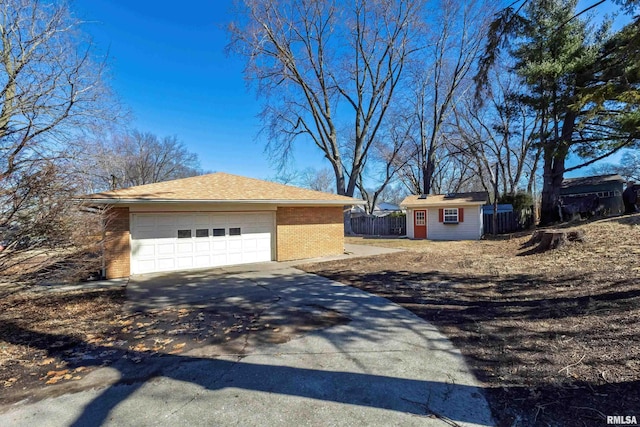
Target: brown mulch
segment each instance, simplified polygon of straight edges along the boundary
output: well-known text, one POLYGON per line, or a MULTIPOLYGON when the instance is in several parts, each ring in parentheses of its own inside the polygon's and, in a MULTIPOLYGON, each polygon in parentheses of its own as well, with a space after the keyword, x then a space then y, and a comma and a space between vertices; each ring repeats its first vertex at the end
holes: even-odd
POLYGON ((640 214, 574 225, 584 234, 584 242, 569 242, 554 250, 536 251, 527 246, 531 233, 507 239, 466 242, 439 242, 381 239, 348 238, 349 242, 404 248, 408 251, 381 256, 307 265, 303 269, 388 298, 436 325, 464 354, 468 363, 484 386, 496 422, 501 426, 577 426, 606 425, 606 416, 617 415, 640 416, 640 214))

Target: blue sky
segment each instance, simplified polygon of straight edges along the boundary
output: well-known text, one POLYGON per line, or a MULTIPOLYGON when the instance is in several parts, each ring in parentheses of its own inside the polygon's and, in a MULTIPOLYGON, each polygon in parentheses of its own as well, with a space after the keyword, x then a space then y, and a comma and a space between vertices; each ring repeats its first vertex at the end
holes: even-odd
MULTIPOLYGON (((190 0, 186 2, 137 0, 77 0, 73 6, 75 13, 82 19, 88 21, 84 29, 92 36, 100 52, 108 52, 111 72, 111 85, 122 101, 132 111, 132 127, 162 136, 175 135, 200 157, 202 169, 209 171, 223 171, 258 178, 273 178, 276 174, 264 152, 265 141, 257 136, 261 125, 257 115, 260 110, 260 102, 247 87, 242 75, 243 63, 241 58, 226 55, 224 50, 228 41, 225 27, 231 19, 230 12, 233 0, 190 0)), ((322 154, 313 146, 296 152, 295 168, 301 170, 307 167, 321 168, 329 165, 322 163, 322 154)), ((573 172, 568 176, 579 176, 587 174, 591 171, 587 168, 573 172)), ((607 160, 611 162, 619 161, 619 155, 607 160)))
MULTIPOLYGON (((160 136, 175 135, 199 156, 203 169, 210 171, 221 171, 259 178, 273 177, 277 174, 270 165, 264 152, 264 141, 256 139, 260 126, 259 118, 260 102, 247 87, 242 75, 243 63, 239 57, 228 57, 224 51, 227 41, 225 26, 230 20, 229 10, 232 4, 232 0, 191 0, 186 2, 135 0, 83 0, 73 3, 74 12, 82 19, 88 21, 83 30, 92 36, 101 53, 108 52, 111 72, 111 85, 121 100, 132 111, 131 127, 154 133, 160 136)), ((296 167, 302 169, 309 166, 320 167, 321 156, 313 152, 308 155, 298 155, 296 167)))

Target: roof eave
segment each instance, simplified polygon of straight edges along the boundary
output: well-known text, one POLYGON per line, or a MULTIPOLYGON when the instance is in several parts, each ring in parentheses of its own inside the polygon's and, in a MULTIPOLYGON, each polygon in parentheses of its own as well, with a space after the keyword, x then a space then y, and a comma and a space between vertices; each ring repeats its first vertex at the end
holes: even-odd
POLYGON ((401 205, 402 208, 427 207, 453 206, 463 206, 467 205, 480 206, 487 204, 487 201, 480 202, 466 201, 462 201, 458 203, 454 203, 449 201, 450 202, 436 203, 431 203, 427 204, 423 203, 410 203, 401 205))
POLYGON ((183 204, 187 203, 204 204, 259 204, 282 205, 317 205, 336 206, 365 205, 365 201, 355 199, 342 201, 343 200, 254 200, 202 200, 182 199, 178 200, 174 199, 155 199, 151 200, 147 199, 106 199, 100 198, 96 199, 90 198, 83 198, 76 201, 94 204, 183 204))

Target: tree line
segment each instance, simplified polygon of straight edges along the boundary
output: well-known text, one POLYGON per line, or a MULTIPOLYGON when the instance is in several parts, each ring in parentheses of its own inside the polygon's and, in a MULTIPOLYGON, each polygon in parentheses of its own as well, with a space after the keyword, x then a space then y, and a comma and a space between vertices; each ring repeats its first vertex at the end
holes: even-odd
POLYGON ((57 262, 67 264, 82 263, 88 259, 83 251, 96 242, 100 234, 100 217, 79 209, 73 198, 82 194, 190 176, 201 172, 197 156, 189 151, 175 136, 161 138, 151 133, 125 129, 126 112, 110 89, 107 79, 106 59, 100 56, 92 42, 81 30, 82 23, 63 1, 5 0, 0 3, 0 195, 0 272, 7 277, 24 277, 44 271, 52 281, 57 262), (52 252, 67 254, 53 261, 52 252))
POLYGON ((627 19, 622 27, 613 31, 609 18, 599 19, 589 13, 605 2, 597 0, 578 11, 576 0, 520 0, 504 6, 488 1, 358 0, 350 2, 293 0, 244 0, 228 30, 231 36, 230 51, 246 59, 245 76, 265 102, 262 118, 270 137, 267 148, 282 169, 298 144, 310 144, 319 148, 334 176, 336 193, 350 196, 362 194, 371 209, 387 187, 400 183, 408 193, 427 194, 498 188, 502 194, 541 191, 541 222, 556 222, 559 190, 565 173, 591 165, 624 148, 636 148, 640 138, 638 1, 630 0, 612 2, 627 19), (579 159, 577 165, 567 166, 568 159, 579 159))

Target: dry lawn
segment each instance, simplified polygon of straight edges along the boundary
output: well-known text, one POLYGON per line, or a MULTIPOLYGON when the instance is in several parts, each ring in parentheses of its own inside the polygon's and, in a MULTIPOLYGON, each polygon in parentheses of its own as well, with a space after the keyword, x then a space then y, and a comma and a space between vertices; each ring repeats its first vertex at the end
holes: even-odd
POLYGON ((144 311, 129 312, 126 308, 124 287, 63 291, 0 285, 0 411, 19 400, 32 401, 109 384, 93 382, 91 373, 100 367, 109 366, 119 371, 120 381, 127 383, 142 381, 155 374, 151 366, 169 356, 186 362, 192 357, 217 357, 220 353, 244 355, 259 343, 281 343, 301 334, 314 330, 346 322, 347 318, 329 310, 308 312, 285 308, 283 312, 264 312, 259 308, 240 307, 222 300, 205 306, 197 305, 172 306, 144 311))
MULTIPOLYGON (((438 326, 460 349, 484 386, 496 420, 503 426, 555 425, 562 426, 605 425, 606 415, 640 415, 640 214, 576 225, 585 232, 586 241, 539 254, 523 246, 529 235, 507 239, 470 242, 444 242, 351 238, 349 242, 404 248, 406 252, 382 256, 308 265, 305 269, 389 298, 438 326)), ((181 354, 205 344, 232 347, 244 343, 248 334, 258 334, 271 343, 289 339, 283 326, 269 325, 255 313, 223 306, 206 309, 174 308, 144 313, 127 313, 123 311, 124 289, 59 292, 37 292, 12 286, 0 286, 0 406, 26 398, 40 398, 68 391, 95 368, 128 361, 134 374, 137 365, 167 354, 181 354)))
POLYGON ((606 415, 634 415, 640 418, 640 214, 574 225, 585 232, 586 242, 573 242, 554 250, 539 252, 525 246, 530 234, 505 239, 464 242, 440 242, 387 239, 349 238, 348 242, 402 248, 408 251, 382 256, 307 265, 304 269, 391 299, 425 319, 432 322, 460 348, 478 377, 485 385, 495 419, 502 426, 518 425, 583 426, 606 424, 606 415))

